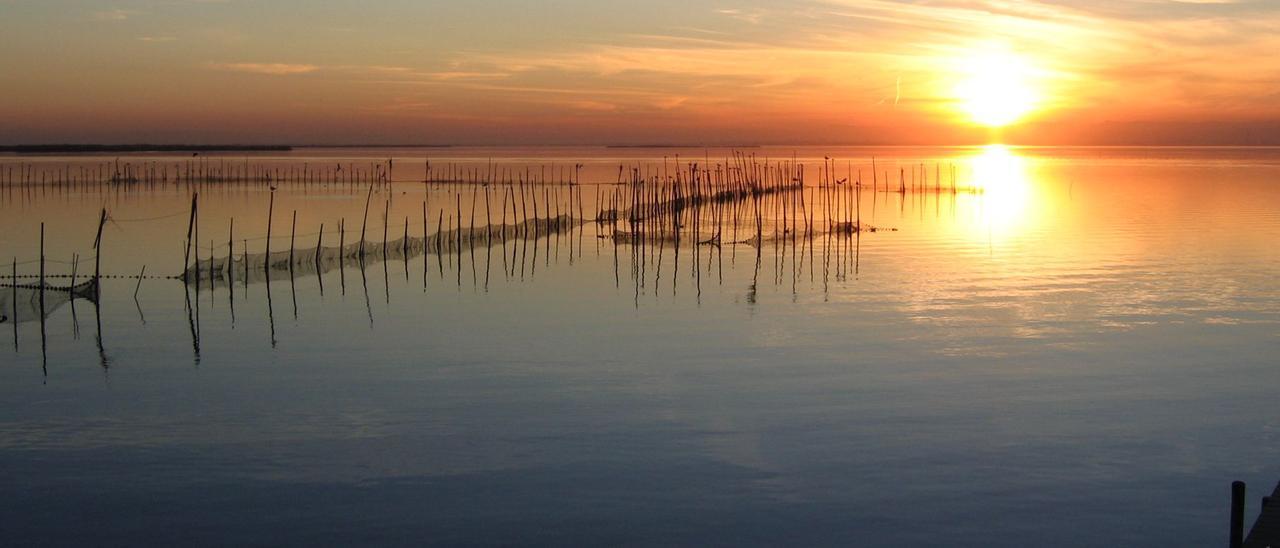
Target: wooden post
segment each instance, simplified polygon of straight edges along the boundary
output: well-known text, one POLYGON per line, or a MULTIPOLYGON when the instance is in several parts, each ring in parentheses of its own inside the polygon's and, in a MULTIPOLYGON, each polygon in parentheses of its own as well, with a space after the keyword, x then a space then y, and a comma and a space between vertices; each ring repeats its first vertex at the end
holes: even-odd
POLYGON ((321 253, 323 240, 324 230, 324 225, 322 222, 320 225, 318 238, 317 243, 315 256, 315 260, 317 267, 318 272, 321 258, 321 253))
POLYGON ((144 264, 139 274, 137 283, 135 287, 135 291, 133 295, 136 301, 140 288, 140 286, 145 275, 146 265, 144 264))
POLYGON ((40 256, 39 265, 40 269, 39 290, 39 294, 41 347, 42 369, 47 378, 47 339, 46 322, 45 277, 44 223, 41 223, 40 244, 40 256))
POLYGON ((40 226, 39 269, 39 297, 41 312, 41 318, 43 319, 45 304, 45 226, 43 221, 40 226))
POLYGON ((212 297, 212 293, 215 288, 214 277, 214 266, 215 240, 211 239, 210 242, 209 265, 208 267, 209 285, 212 297))
POLYGON ((492 221, 491 212, 489 192, 489 188, 484 186, 486 210, 486 246, 489 246, 491 241, 492 221))
POLYGON ((186 279, 190 264, 191 247, 193 243, 192 239, 194 230, 197 205, 198 193, 193 193, 189 219, 189 224, 187 238, 186 250, 184 256, 184 282, 186 279))
POLYGON ((233 272, 234 268, 233 264, 234 252, 233 238, 234 230, 234 216, 230 220, 228 235, 228 254, 227 265, 229 285, 233 285, 233 272))
POLYGON ((294 252, 296 233, 296 221, 297 213, 295 209, 292 214, 291 235, 290 240, 289 261, 290 269, 292 270, 294 259, 294 252))
POLYGON ((428 236, 426 236, 426 230, 428 230, 428 225, 426 225, 426 200, 422 200, 422 291, 426 292, 426 268, 429 264, 426 254, 426 242, 428 242, 428 236))
POLYGON ((247 290, 248 287, 250 271, 249 266, 248 241, 246 238, 243 242, 242 251, 242 258, 244 265, 244 286, 247 290))
POLYGON ((370 205, 373 188, 371 185, 368 192, 362 223, 361 234, 359 249, 359 257, 361 262, 363 263, 365 252, 365 241, 366 235, 368 210, 370 205))
POLYGON ((41 292, 41 299, 43 299, 43 290, 45 283, 45 251, 44 238, 45 226, 43 221, 40 226, 39 259, 39 284, 41 292))
POLYGON ((1244 533, 1244 516, 1246 492, 1246 484, 1242 481, 1233 481, 1231 488, 1231 504, 1230 525, 1229 548, 1241 548, 1243 545, 1244 533))
POLYGON ((94 278, 95 292, 97 291, 100 275, 100 261, 102 253, 101 244, 103 228, 107 219, 107 210, 103 208, 100 214, 100 220, 94 245, 95 255, 95 269, 94 278))
POLYGON ((15 346, 15 351, 17 350, 18 340, 18 330, 17 326, 18 322, 17 303, 18 294, 17 279, 17 262, 15 256, 12 263, 12 275, 11 282, 13 310, 13 317, 11 320, 13 325, 15 346))
POLYGON ((264 270, 267 274, 267 282, 269 285, 270 279, 269 273, 270 267, 270 254, 271 234, 274 199, 274 189, 270 192, 266 244, 265 242, 264 270))

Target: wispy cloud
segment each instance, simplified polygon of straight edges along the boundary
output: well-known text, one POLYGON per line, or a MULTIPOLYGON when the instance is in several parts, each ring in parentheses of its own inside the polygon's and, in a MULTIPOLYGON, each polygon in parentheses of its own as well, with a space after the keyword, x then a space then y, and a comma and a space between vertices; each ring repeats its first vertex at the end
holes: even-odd
POLYGON ((132 12, 120 9, 110 9, 112 10, 98 11, 93 14, 94 19, 101 21, 123 21, 128 19, 132 12))
POLYGON ((530 49, 456 53, 454 59, 470 72, 506 74, 491 90, 522 90, 527 95, 501 98, 505 101, 538 100, 528 96, 582 90, 616 105, 674 105, 699 108, 730 98, 743 107, 797 110, 847 104, 850 113, 867 113, 855 106, 902 105, 899 115, 947 108, 960 65, 985 47, 1007 48, 1030 58, 1049 112, 1081 108, 1138 111, 1156 105, 1167 109, 1209 107, 1208 98, 1233 94, 1257 108, 1265 108, 1256 101, 1258 74, 1280 75, 1280 63, 1264 52, 1280 49, 1280 10, 1246 0, 1152 0, 1120 5, 1090 1, 1065 3, 1054 0, 935 0, 920 3, 885 0, 806 0, 776 7, 717 9, 714 13, 732 21, 710 33, 672 27, 643 34, 616 34, 594 43, 544 44, 530 49), (1157 66, 1165 74, 1141 80, 1125 76, 1128 71, 1148 72, 1157 66), (1235 56, 1251 59, 1253 71, 1220 60, 1235 56), (1251 17, 1234 17, 1234 10, 1249 9, 1251 17), (546 84, 573 81, 572 87, 546 84))
POLYGON ((210 67, 220 70, 258 74, 275 75, 291 75, 311 73, 320 70, 320 66, 308 64, 264 63, 212 63, 210 67))
POLYGON ((758 24, 764 16, 764 12, 758 9, 748 10, 733 8, 729 9, 719 9, 715 11, 721 15, 752 24, 758 24))
POLYGON ((475 81, 498 80, 509 78, 512 74, 509 72, 492 72, 470 71, 444 71, 440 72, 431 72, 425 74, 430 78, 441 81, 475 81))
POLYGON ((171 42, 176 40, 176 37, 170 36, 141 36, 136 39, 143 42, 154 43, 171 42))

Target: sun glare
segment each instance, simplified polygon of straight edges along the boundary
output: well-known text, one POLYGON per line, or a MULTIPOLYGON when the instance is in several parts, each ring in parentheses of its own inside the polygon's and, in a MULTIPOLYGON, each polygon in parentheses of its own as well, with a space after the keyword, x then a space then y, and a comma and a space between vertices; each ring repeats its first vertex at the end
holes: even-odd
POLYGON ((976 53, 962 61, 961 74, 962 79, 953 91, 960 107, 974 123, 993 128, 1006 126, 1019 120, 1036 107, 1037 95, 1031 81, 1032 68, 1026 59, 1007 51, 990 50, 976 53))
POLYGON ((982 210, 989 233, 998 233, 1005 235, 1014 232, 1026 219, 1031 202, 1032 186, 1026 160, 1004 145, 991 145, 983 148, 981 153, 972 159, 973 180, 982 191, 982 210))

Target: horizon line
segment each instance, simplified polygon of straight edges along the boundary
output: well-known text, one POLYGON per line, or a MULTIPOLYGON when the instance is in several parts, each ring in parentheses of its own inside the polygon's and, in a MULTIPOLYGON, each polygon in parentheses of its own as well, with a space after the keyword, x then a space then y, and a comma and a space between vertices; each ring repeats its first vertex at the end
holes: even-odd
POLYGON ((599 143, 453 143, 445 144, 421 143, 308 143, 304 144, 284 143, 251 144, 233 143, 198 144, 188 143, 41 143, 30 144, 0 145, 0 154, 35 154, 121 152, 288 152, 294 149, 355 148, 386 149, 397 148, 420 149, 473 148, 576 148, 635 149, 704 149, 787 148, 855 147, 862 148, 977 148, 995 146, 1024 149, 1050 148, 1067 149, 1181 148, 1186 149, 1264 149, 1280 148, 1280 144, 1096 144, 1025 144, 1003 143, 929 144, 883 144, 837 143, 810 144, 794 143, 746 143, 724 144, 702 143, 603 144, 599 143))

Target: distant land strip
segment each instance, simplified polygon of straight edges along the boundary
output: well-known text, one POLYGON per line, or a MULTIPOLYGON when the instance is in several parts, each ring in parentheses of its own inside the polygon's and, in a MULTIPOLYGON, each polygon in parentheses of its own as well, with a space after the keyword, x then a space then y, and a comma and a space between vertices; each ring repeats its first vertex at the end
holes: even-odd
POLYGON ((179 144, 167 145, 145 144, 109 145, 95 144, 35 144, 26 145, 0 146, 0 152, 27 153, 94 153, 127 152, 232 152, 255 151, 291 151, 293 147, 285 145, 189 145, 179 144))
MULTIPOLYGON (((451 144, 305 144, 303 145, 294 145, 298 148, 331 148, 340 149, 363 148, 375 149, 398 148, 451 148, 455 146, 451 144)), ((502 145, 493 145, 497 147, 502 145)))
POLYGON ((761 148, 761 145, 691 145, 669 144, 628 144, 618 145, 606 145, 605 148, 618 149, 642 149, 665 148, 730 148, 734 149, 751 148, 761 148))

